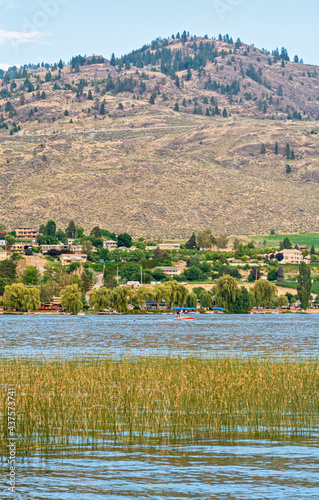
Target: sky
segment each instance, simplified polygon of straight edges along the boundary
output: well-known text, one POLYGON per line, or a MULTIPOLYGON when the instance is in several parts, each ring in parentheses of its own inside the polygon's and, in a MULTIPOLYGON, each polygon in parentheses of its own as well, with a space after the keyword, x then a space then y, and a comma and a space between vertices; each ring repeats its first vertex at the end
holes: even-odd
POLYGON ((235 39, 240 38, 243 42, 270 50, 286 47, 291 58, 297 54, 306 63, 319 65, 319 0, 176 0, 152 2, 143 0, 89 0, 0 0, 0 68, 7 69, 8 66, 42 62, 54 63, 61 59, 67 63, 73 55, 102 55, 108 59, 114 51, 116 57, 138 48, 159 36, 164 38, 185 30, 194 35, 201 36, 217 37, 219 33, 228 34, 235 39))

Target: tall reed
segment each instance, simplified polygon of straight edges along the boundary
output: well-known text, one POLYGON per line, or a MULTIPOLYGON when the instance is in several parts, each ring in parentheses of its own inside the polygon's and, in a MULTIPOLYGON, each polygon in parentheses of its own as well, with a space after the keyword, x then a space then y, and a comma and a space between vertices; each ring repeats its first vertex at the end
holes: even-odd
POLYGON ((15 385, 18 444, 18 448, 27 451, 36 448, 46 449, 70 442, 75 438, 81 443, 97 444, 110 439, 147 441, 165 439, 173 440, 191 436, 198 437, 235 437, 240 436, 274 438, 317 436, 319 419, 319 373, 318 360, 241 358, 163 357, 112 358, 94 357, 67 359, 0 359, 0 382, 2 389, 0 432, 0 445, 4 449, 8 441, 6 384, 15 385))

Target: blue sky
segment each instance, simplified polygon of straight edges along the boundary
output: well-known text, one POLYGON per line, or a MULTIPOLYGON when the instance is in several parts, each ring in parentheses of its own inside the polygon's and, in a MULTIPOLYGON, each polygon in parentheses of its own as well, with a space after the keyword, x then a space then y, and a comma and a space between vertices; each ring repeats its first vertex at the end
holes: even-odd
POLYGON ((286 47, 291 58, 297 53, 307 63, 319 65, 319 0, 196 0, 163 0, 156 2, 141 0, 120 0, 113 2, 106 0, 0 0, 0 67, 35 62, 55 62, 61 58, 66 62, 74 55, 78 54, 111 56, 111 52, 120 55, 137 48, 159 36, 165 37, 185 29, 192 34, 214 36, 227 33, 234 38, 240 37, 244 42, 272 50, 277 47, 286 47))

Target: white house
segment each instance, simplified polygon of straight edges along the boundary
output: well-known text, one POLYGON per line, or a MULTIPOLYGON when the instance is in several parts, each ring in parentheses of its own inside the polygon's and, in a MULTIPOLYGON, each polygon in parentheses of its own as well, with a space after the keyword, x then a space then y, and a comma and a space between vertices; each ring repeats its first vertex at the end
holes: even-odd
POLYGON ((8 257, 7 251, 0 247, 0 261, 6 260, 8 257))

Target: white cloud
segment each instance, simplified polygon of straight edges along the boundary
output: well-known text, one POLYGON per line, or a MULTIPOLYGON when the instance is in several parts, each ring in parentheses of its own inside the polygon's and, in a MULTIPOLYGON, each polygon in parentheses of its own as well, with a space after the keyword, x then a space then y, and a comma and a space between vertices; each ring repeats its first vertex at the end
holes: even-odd
POLYGON ((5 63, 1 63, 0 61, 0 69, 7 71, 10 66, 13 66, 5 63))
POLYGON ((48 34, 38 31, 23 32, 17 31, 11 31, 0 29, 0 47, 7 44, 11 44, 11 46, 18 46, 22 44, 31 43, 43 44, 46 43, 43 39, 48 34))
POLYGON ((21 6, 17 4, 13 1, 15 0, 0 0, 0 8, 3 7, 5 11, 6 10, 10 10, 11 9, 20 7, 21 6))

